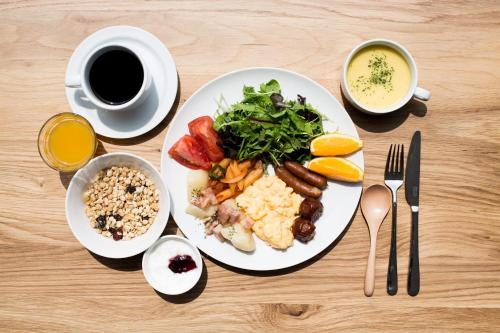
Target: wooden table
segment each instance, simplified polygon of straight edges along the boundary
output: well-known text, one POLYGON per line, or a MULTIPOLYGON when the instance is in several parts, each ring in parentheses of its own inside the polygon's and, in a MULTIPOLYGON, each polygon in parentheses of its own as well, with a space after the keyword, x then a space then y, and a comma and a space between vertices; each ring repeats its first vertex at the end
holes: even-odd
MULTIPOLYGON (((237 2, 223 1, 59 1, 10 1, 0 2, 0 332, 27 331, 65 332, 70 331, 103 332, 117 331, 206 332, 262 331, 277 332, 350 331, 370 332, 475 331, 500 331, 500 4, 495 1, 406 2, 250 1, 237 2), (363 279, 369 244, 368 230, 359 210, 341 240, 312 262, 274 274, 258 274, 235 270, 205 258, 206 267, 201 282, 190 293, 177 297, 160 296, 146 283, 141 270, 141 256, 119 261, 100 258, 86 251, 72 235, 65 221, 64 200, 69 178, 45 167, 36 150, 36 137, 41 124, 53 114, 70 111, 63 86, 66 65, 75 47, 88 35, 103 27, 121 24, 135 25, 154 33, 168 46, 176 61, 181 85, 180 99, 171 114, 202 84, 226 72, 249 66, 276 66, 302 73, 321 83, 340 100, 339 80, 342 63, 350 48, 364 40, 380 36, 399 41, 412 52, 420 68, 419 84, 432 92, 432 100, 425 104, 414 102, 393 115, 377 118, 366 116, 345 105, 365 142, 365 186, 382 182, 386 153, 390 143, 409 143, 414 130, 421 129, 423 137, 420 226, 421 292, 415 299, 405 293, 410 227, 410 213, 401 189, 398 215, 399 294, 391 298, 385 291, 390 234, 390 218, 380 229, 376 270, 376 289, 373 298, 363 296, 363 279)), ((121 151, 137 153, 159 166, 161 147, 171 116, 154 130, 138 139, 119 141, 102 138, 99 153, 121 151)), ((166 233, 180 233, 172 220, 166 233)))

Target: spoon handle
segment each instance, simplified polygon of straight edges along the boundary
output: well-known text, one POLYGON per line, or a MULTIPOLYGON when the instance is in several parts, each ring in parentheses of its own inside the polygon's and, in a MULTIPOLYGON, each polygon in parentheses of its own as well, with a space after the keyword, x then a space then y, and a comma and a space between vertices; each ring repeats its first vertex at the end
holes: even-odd
POLYGON ((370 232, 371 240, 367 266, 366 271, 365 277, 364 292, 365 296, 369 297, 373 295, 374 290, 375 276, 375 268, 376 246, 376 241, 377 237, 376 232, 370 232))

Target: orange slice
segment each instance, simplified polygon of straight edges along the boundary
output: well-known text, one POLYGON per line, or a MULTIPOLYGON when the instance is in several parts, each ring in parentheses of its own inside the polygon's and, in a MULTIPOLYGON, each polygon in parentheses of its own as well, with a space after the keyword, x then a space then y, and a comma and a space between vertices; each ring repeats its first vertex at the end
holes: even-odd
POLYGON ((337 180, 349 182, 358 182, 363 180, 364 172, 354 163, 344 158, 334 157, 320 157, 314 159, 309 163, 308 168, 313 171, 333 180, 337 180))
POLYGON ((331 134, 326 134, 313 139, 310 146, 311 154, 315 156, 332 156, 345 155, 353 153, 357 151, 362 148, 363 144, 362 140, 343 134, 337 133, 329 133, 331 134))

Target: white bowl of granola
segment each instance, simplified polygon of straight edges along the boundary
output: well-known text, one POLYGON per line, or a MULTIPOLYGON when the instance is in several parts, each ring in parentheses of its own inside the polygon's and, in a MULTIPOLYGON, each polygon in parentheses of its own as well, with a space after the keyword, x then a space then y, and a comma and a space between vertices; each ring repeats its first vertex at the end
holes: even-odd
POLYGON ((127 153, 109 153, 93 159, 73 176, 68 188, 66 198, 66 217, 71 230, 74 235, 83 246, 94 253, 104 257, 113 258, 125 258, 141 253, 151 246, 161 235, 165 228, 169 217, 170 209, 170 198, 161 176, 154 166, 143 158, 127 153))

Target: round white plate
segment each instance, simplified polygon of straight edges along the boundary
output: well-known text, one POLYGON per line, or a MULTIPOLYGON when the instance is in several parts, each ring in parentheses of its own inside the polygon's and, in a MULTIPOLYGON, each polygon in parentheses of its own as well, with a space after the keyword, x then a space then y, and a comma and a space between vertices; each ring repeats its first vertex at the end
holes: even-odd
MULTIPOLYGON (((281 269, 302 263, 318 254, 332 243, 342 232, 348 224, 356 209, 362 189, 362 183, 353 184, 330 181, 327 188, 323 193, 322 200, 324 207, 324 213, 316 223, 316 235, 307 245, 295 240, 293 246, 284 251, 276 250, 267 245, 256 236, 256 250, 249 254, 236 249, 227 242, 222 243, 212 236, 205 236, 203 223, 184 212, 188 204, 187 198, 186 179, 188 169, 169 157, 168 150, 180 137, 188 132, 188 122, 199 116, 208 115, 213 116, 217 108, 217 101, 222 94, 229 105, 242 99, 242 89, 244 85, 258 87, 260 83, 275 79, 280 83, 283 95, 287 99, 296 99, 298 94, 307 97, 307 102, 311 104, 330 120, 324 122, 325 131, 338 131, 358 138, 355 126, 341 104, 323 87, 309 78, 290 71, 274 68, 250 68, 229 73, 217 78, 203 86, 188 99, 173 119, 163 145, 161 165, 161 174, 170 192, 172 202, 171 211, 173 218, 184 234, 203 252, 222 263, 239 268, 260 271, 281 269)), ((359 151, 348 158, 353 161, 362 168, 364 168, 363 152, 359 151)))
POLYGON ((86 98, 81 89, 70 88, 66 87, 66 95, 73 112, 85 117, 92 125, 97 133, 107 137, 119 139, 135 137, 143 134, 151 130, 163 120, 169 112, 175 100, 178 87, 178 81, 176 68, 173 58, 168 50, 162 42, 152 34, 139 28, 127 26, 112 26, 98 31, 89 36, 76 48, 67 66, 66 77, 79 74, 83 62, 90 53, 100 45, 116 42, 129 45, 139 52, 152 76, 151 92, 146 101, 135 109, 120 111, 107 111, 98 108, 86 98))

